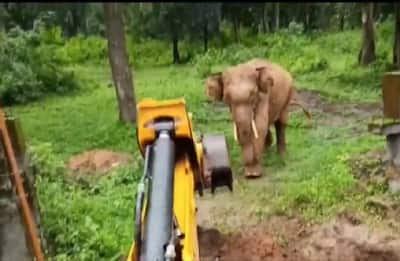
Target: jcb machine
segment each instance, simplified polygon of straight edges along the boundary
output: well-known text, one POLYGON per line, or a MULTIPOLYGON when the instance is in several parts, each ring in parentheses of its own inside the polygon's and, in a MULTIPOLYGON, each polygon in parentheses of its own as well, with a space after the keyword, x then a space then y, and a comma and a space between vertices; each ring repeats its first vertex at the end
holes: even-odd
POLYGON ((199 261, 199 249, 197 231, 195 193, 203 195, 203 188, 211 188, 213 194, 216 187, 227 186, 232 192, 232 175, 226 141, 224 135, 204 135, 200 138, 196 136, 192 128, 191 114, 187 112, 185 101, 181 99, 164 101, 158 101, 147 99, 138 104, 138 111, 137 134, 139 146, 144 159, 144 174, 138 186, 135 214, 134 242, 128 256, 128 261, 174 261, 178 260, 191 261, 199 261))

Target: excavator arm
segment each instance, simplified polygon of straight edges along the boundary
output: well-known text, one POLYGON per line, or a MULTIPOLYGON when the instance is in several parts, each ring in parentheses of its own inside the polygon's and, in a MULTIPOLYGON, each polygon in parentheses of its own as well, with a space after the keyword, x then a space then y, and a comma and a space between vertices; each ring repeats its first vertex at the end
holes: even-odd
POLYGON ((205 135, 201 138, 197 137, 193 131, 191 114, 187 112, 185 101, 181 99, 164 101, 158 101, 147 99, 138 104, 138 113, 137 134, 139 146, 145 160, 143 177, 139 183, 138 188, 135 218, 135 237, 127 259, 131 261, 175 260, 194 261, 199 260, 199 250, 197 230, 195 193, 203 194, 203 189, 211 187, 213 193, 218 186, 227 186, 232 191, 232 173, 230 168, 227 148, 224 136, 220 135, 205 135), (220 158, 219 162, 211 159, 220 158))

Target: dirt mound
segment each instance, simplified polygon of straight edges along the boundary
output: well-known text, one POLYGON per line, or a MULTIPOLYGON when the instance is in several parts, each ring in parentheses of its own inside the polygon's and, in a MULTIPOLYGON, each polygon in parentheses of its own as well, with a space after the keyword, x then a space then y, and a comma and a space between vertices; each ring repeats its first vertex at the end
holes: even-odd
POLYGON ((121 153, 105 150, 91 150, 78 155, 71 157, 68 164, 68 167, 71 171, 81 173, 98 173, 103 174, 107 172, 116 167, 130 163, 132 159, 131 155, 127 154, 121 153))
POLYGON ((208 261, 256 261, 267 260, 276 261, 285 260, 280 247, 274 240, 272 235, 257 227, 255 227, 248 230, 230 235, 223 235, 218 231, 213 229, 203 230, 199 230, 200 245, 201 253, 201 260, 208 261))
POLYGON ((400 260, 400 239, 396 238, 384 233, 380 233, 375 231, 371 231, 366 225, 356 225, 346 220, 339 219, 316 229, 310 237, 302 242, 298 248, 302 250, 303 260, 314 261, 336 261, 343 260, 356 261, 360 260, 389 261, 395 261, 400 260))

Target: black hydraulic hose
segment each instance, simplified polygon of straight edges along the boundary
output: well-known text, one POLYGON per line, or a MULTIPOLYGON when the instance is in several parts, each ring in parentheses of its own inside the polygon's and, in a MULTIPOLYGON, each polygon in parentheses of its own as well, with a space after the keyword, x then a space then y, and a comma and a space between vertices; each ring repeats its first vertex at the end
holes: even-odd
POLYGON ((144 236, 141 254, 141 261, 164 261, 165 248, 168 244, 171 237, 173 225, 173 204, 175 153, 175 144, 171 136, 169 131, 160 131, 158 137, 154 143, 151 155, 152 159, 150 163, 150 179, 147 210, 146 221, 144 231, 144 236))
POLYGON ((147 145, 145 151, 144 172, 142 177, 138 185, 137 194, 136 206, 135 213, 135 239, 134 237, 136 253, 135 254, 136 260, 139 260, 140 254, 142 235, 141 231, 142 223, 143 206, 145 195, 145 183, 148 178, 148 166, 150 159, 151 161, 150 157, 151 145, 147 145))

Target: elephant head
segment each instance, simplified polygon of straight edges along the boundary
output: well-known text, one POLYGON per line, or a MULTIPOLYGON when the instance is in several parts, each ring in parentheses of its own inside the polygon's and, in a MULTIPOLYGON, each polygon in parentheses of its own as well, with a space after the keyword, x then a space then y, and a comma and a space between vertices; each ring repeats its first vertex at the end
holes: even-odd
POLYGON ((260 160, 265 141, 265 139, 268 129, 268 97, 270 90, 274 83, 273 79, 269 73, 267 66, 253 66, 250 64, 241 64, 231 67, 222 72, 213 74, 206 79, 206 92, 208 97, 214 101, 222 101, 229 106, 233 122, 235 140, 238 141, 242 149, 242 156, 246 171, 250 175, 258 176, 261 172, 260 160))

